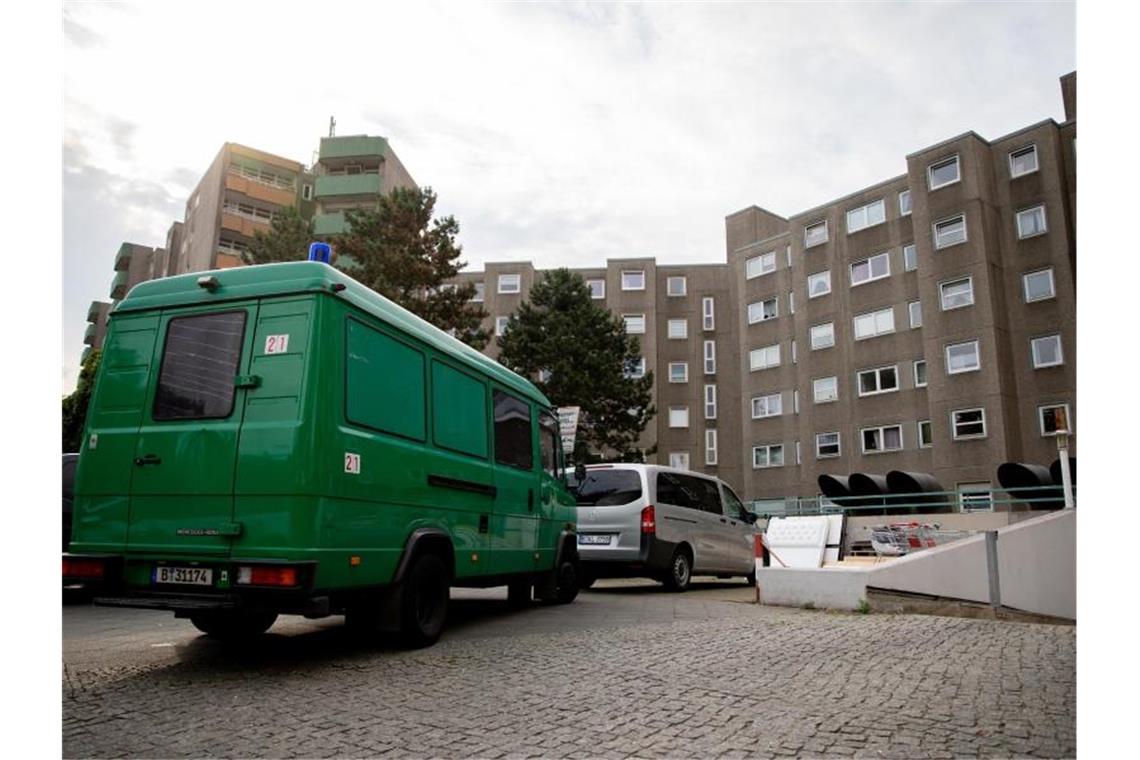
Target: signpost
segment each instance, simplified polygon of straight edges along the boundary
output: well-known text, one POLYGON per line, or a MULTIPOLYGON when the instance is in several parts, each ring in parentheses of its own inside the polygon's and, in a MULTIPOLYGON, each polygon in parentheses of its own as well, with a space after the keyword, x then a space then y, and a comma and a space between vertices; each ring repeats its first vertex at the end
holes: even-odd
POLYGON ((566 407, 559 407, 557 411, 559 420, 560 434, 562 441, 563 451, 568 454, 572 453, 576 437, 580 407, 576 406, 570 406, 566 407))
POLYGON ((1061 473, 1064 498, 1064 505, 1066 509, 1074 508, 1070 470, 1069 453, 1068 449, 1070 432, 1065 408, 1060 408, 1055 411, 1056 439, 1061 473))

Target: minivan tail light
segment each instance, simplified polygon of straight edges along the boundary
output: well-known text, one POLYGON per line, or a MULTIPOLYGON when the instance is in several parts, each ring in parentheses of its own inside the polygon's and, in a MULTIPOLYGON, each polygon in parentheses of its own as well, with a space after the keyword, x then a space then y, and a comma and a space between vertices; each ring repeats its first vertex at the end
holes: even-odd
POLYGON ((293 587, 297 585, 297 569, 293 567, 249 566, 239 566, 236 581, 239 585, 293 587))
POLYGON ((641 510, 641 532, 644 534, 655 534, 656 529, 655 514, 655 510, 653 505, 648 505, 641 510))
POLYGON ((102 578, 104 575, 104 565, 102 561, 98 559, 80 558, 69 558, 65 557, 62 561, 62 573, 63 577, 74 578, 102 578))

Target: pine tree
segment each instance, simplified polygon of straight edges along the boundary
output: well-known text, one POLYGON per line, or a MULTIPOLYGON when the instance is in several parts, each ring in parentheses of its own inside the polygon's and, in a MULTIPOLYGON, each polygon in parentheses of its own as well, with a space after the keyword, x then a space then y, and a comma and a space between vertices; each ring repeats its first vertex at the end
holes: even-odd
POLYGON ((531 378, 556 406, 580 406, 579 427, 572 457, 574 463, 605 460, 622 461, 643 461, 648 452, 637 448, 637 440, 656 411, 651 402, 652 371, 639 378, 628 377, 627 371, 639 361, 641 353, 638 340, 626 333, 624 320, 595 305, 583 278, 564 269, 551 271, 531 289, 528 300, 521 304, 497 342, 501 352, 499 361, 511 369, 531 378))
POLYGON ((62 398, 62 452, 78 452, 80 448, 93 386, 99 365, 101 352, 95 349, 82 364, 75 390, 69 395, 62 398))
POLYGON ((242 258, 245 264, 261 264, 285 261, 303 261, 307 259, 309 245, 313 240, 313 223, 303 218, 295 207, 286 207, 276 212, 271 222, 271 229, 268 233, 256 231, 248 251, 242 251, 242 258))

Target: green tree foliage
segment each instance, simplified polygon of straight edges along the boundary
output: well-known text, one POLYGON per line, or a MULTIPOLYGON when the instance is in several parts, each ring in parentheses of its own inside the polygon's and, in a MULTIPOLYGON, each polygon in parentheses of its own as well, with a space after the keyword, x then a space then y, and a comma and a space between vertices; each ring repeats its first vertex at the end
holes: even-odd
POLYGON ((431 323, 478 349, 486 345, 489 335, 481 325, 487 314, 480 305, 471 301, 476 291, 473 283, 457 286, 445 286, 445 281, 456 276, 466 264, 460 260, 461 248, 455 241, 460 228, 453 216, 433 218, 436 196, 430 188, 398 188, 380 199, 376 209, 356 209, 345 212, 350 232, 333 238, 337 266, 360 282, 431 323))
POLYGON ((529 296, 509 321, 505 334, 497 338, 501 363, 522 375, 536 379, 536 384, 556 406, 580 406, 579 426, 572 459, 576 463, 603 460, 642 461, 648 452, 637 448, 637 440, 656 411, 651 402, 652 371, 639 378, 626 377, 625 370, 639 359, 641 352, 637 339, 626 334, 624 320, 595 305, 583 278, 564 269, 551 271, 531 289, 529 296))
POLYGON ((242 258, 245 264, 261 264, 285 261, 302 261, 307 259, 309 245, 313 240, 313 223, 303 218, 295 207, 285 207, 276 213, 271 223, 271 230, 267 233, 256 231, 249 250, 242 252, 242 258))
POLYGON ((101 352, 97 350, 91 353, 82 365, 75 390, 62 400, 62 452, 78 452, 80 448, 93 385, 100 361, 101 352))

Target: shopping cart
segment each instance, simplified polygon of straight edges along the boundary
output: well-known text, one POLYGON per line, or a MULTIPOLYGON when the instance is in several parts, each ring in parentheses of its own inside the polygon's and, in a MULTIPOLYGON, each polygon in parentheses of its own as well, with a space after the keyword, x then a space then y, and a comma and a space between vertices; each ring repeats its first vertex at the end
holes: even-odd
POLYGON ((945 530, 937 523, 920 523, 912 521, 871 527, 871 546, 878 557, 895 557, 958 540, 972 535, 971 531, 955 530, 945 530))

